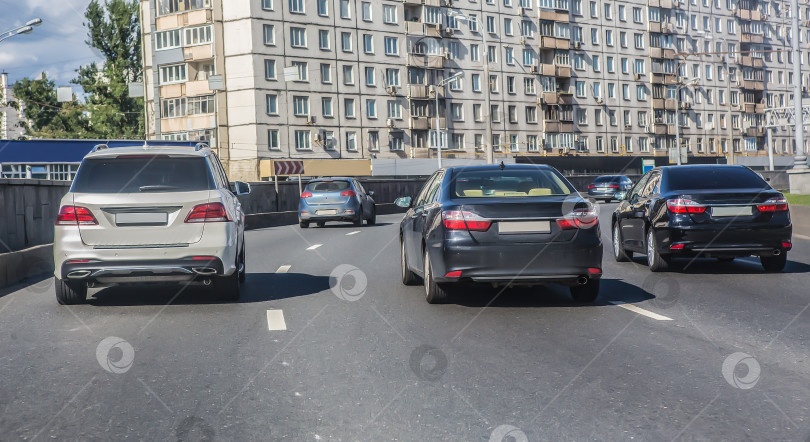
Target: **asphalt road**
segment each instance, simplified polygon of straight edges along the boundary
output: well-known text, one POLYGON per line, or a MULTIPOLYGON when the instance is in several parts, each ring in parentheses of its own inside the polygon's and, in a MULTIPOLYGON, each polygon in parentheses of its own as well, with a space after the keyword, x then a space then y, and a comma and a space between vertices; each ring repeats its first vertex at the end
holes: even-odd
MULTIPOLYGON (((378 226, 356 228, 347 224, 302 230, 291 225, 248 232, 248 276, 240 303, 221 303, 205 290, 168 288, 102 289, 85 306, 57 306, 49 279, 0 291, 0 439, 269 440, 515 440, 807 440, 810 435, 810 289, 810 238, 796 238, 785 273, 765 274, 755 260, 680 262, 672 273, 650 274, 640 256, 632 263, 614 263, 606 240, 602 293, 594 306, 574 304, 563 287, 499 290, 484 288, 467 290, 451 305, 427 305, 422 287, 405 287, 400 284, 397 232, 400 215, 378 216, 378 226)), ((601 205, 603 226, 614 205, 601 205)))

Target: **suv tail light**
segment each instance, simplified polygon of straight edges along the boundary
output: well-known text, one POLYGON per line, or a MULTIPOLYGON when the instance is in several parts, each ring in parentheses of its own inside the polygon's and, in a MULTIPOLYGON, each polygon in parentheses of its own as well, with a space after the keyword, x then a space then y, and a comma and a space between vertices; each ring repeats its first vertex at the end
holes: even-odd
POLYGON ((472 212, 453 210, 443 212, 442 215, 444 227, 449 230, 487 231, 490 228, 492 221, 486 219, 472 212))
POLYGON ((186 223, 211 222, 224 222, 231 221, 223 204, 221 203, 208 203, 206 204, 201 204, 194 207, 189 213, 185 220, 186 223))
POLYGON ((301 194, 301 198, 308 198, 313 196, 313 194, 312 193, 308 191, 305 191, 301 194))
POLYGON ((707 207, 689 199, 677 198, 679 199, 671 199, 667 200, 667 207, 670 212, 676 214, 697 214, 706 213, 707 207))
POLYGON ((57 216, 55 224, 58 225, 98 225, 98 222, 88 208, 77 206, 62 206, 57 216))
POLYGON ((346 190, 342 192, 341 192, 340 196, 352 197, 356 196, 356 195, 355 191, 351 190, 346 190))
POLYGON ((566 215, 562 218, 555 220, 561 230, 567 230, 583 228, 588 228, 596 226, 598 223, 598 215, 595 208, 592 205, 591 207, 576 209, 566 215))
POLYGON ((769 199, 763 203, 758 204, 756 207, 761 212, 771 212, 788 211, 788 205, 787 200, 783 197, 775 197, 769 199))

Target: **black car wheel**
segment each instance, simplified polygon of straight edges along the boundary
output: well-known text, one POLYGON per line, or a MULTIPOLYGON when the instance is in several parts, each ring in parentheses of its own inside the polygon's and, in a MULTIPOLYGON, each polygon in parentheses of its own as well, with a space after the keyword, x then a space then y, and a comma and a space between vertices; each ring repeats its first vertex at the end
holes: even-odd
POLYGON ((782 254, 775 256, 761 256, 760 260, 763 267, 767 272, 781 272, 786 265, 787 261, 787 254, 783 252, 782 254))
POLYGON ((632 252, 626 251, 622 245, 622 240, 620 228, 618 221, 613 225, 613 241, 614 257, 617 262, 626 262, 632 259, 632 252))
POLYGON ((646 250, 649 270, 653 272, 665 271, 668 269, 670 262, 669 257, 665 257, 660 254, 657 249, 657 242, 652 228, 649 228, 647 233, 646 250))
POLYGON ((400 242, 401 246, 401 273, 402 283, 407 286, 415 285, 419 283, 419 279, 417 275, 409 269, 407 263, 407 259, 404 242, 402 241, 400 242))
POLYGON ((309 222, 299 221, 299 227, 303 229, 304 228, 308 228, 309 226, 309 222))
POLYGON ((327 222, 317 222, 317 226, 321 228, 325 227, 326 223, 327 222))
POLYGON ((600 279, 590 279, 585 285, 570 286, 570 293, 573 299, 577 302, 593 302, 598 296, 600 288, 600 279))
POLYGON ((246 279, 246 262, 245 253, 246 255, 245 249, 243 244, 240 255, 238 268, 239 270, 239 279, 240 283, 244 283, 246 279))
POLYGON ((54 278, 55 292, 57 300, 60 305, 71 305, 82 304, 86 302, 87 292, 87 287, 84 283, 68 282, 55 277, 54 278))
POLYGON ((375 225, 376 223, 376 208, 374 205, 372 208, 372 212, 367 222, 368 225, 375 225))
POLYGON ((439 304, 446 303, 449 299, 449 294, 445 287, 437 283, 433 280, 432 271, 429 259, 429 254, 426 249, 424 260, 424 285, 426 293, 426 299, 429 304, 439 304))

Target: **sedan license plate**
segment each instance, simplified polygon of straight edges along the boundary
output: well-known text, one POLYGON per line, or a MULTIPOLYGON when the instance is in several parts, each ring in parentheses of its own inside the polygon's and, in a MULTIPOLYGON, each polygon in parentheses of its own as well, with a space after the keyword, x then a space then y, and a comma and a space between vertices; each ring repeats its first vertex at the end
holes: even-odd
POLYGON ((730 207, 712 207, 711 212, 712 216, 717 217, 725 217, 746 216, 750 216, 753 214, 753 210, 751 206, 732 206, 730 207))
POLYGON ((551 230, 549 221, 514 221, 506 222, 500 221, 498 225, 499 234, 511 234, 534 233, 550 233, 551 230))
POLYGON ((135 212, 131 213, 115 213, 115 221, 116 225, 166 225, 168 221, 168 214, 164 212, 135 212))
POLYGON ((335 215, 337 214, 337 210, 335 209, 326 209, 322 210, 319 210, 315 213, 318 215, 335 215))

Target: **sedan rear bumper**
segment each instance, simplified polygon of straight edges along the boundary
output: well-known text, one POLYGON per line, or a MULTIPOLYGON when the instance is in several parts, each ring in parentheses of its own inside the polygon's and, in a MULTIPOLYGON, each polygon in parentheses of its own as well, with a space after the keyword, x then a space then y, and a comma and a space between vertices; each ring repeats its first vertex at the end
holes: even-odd
POLYGON ((774 256, 791 249, 792 225, 782 226, 737 227, 731 226, 724 228, 689 227, 665 229, 657 233, 660 246, 660 253, 675 256, 689 256, 724 257, 757 255, 762 256, 774 256))

